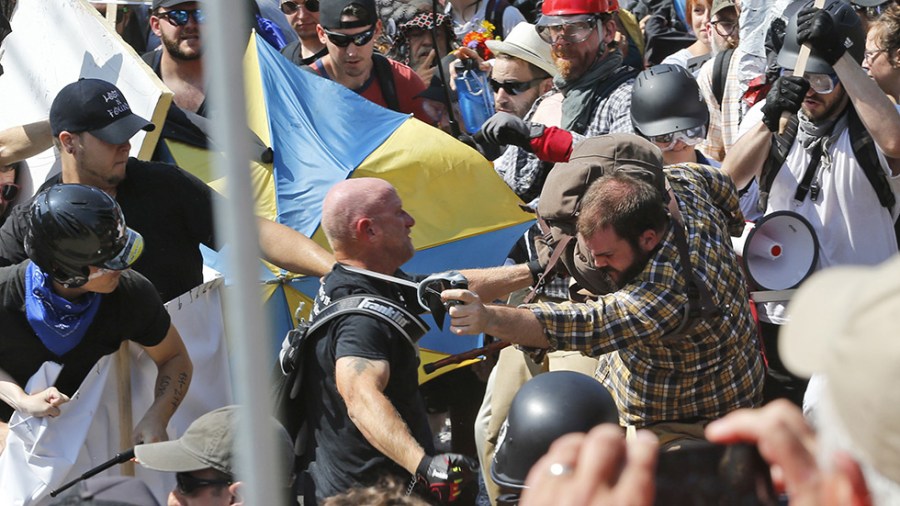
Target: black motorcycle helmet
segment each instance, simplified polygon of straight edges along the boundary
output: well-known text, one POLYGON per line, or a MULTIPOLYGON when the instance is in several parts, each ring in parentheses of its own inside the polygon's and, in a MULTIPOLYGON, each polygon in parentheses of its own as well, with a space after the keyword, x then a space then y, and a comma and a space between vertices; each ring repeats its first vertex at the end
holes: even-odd
POLYGON ((501 428, 491 467, 491 477, 500 486, 515 489, 522 489, 529 470, 548 450, 552 442, 567 433, 586 432, 595 426, 604 423, 618 423, 618 412, 613 398, 600 382, 585 374, 569 371, 554 371, 538 375, 524 384, 514 397, 506 420, 501 428))
POLYGON ((143 237, 125 225, 124 215, 116 201, 106 193, 94 187, 76 184, 57 184, 42 191, 33 199, 28 216, 28 228, 24 242, 25 251, 30 259, 54 280, 68 287, 82 286, 88 281, 89 265, 114 270, 124 270, 131 266, 143 252, 143 237))
POLYGON ((698 85, 691 73, 680 65, 664 64, 654 66, 640 73, 636 78, 632 89, 631 108, 631 118, 635 130, 645 137, 656 136, 707 125, 709 120, 709 112, 698 85))
MULTIPOLYGON (((865 47, 865 35, 858 15, 850 4, 841 0, 828 0, 823 9, 831 13, 840 32, 849 34, 844 44, 848 52, 857 63, 861 63, 864 57, 865 47)), ((777 62, 780 67, 789 70, 794 70, 800 49, 797 36, 798 29, 797 20, 799 11, 812 5, 814 1, 810 0, 791 14, 789 18, 782 48, 778 53, 777 62)), ((817 73, 830 74, 834 72, 832 66, 815 51, 811 50, 805 70, 808 73, 817 73)))

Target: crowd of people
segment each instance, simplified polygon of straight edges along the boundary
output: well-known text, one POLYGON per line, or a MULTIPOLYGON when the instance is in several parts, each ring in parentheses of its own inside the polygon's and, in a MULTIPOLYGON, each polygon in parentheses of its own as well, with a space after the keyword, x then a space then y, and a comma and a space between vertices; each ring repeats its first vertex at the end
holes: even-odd
MULTIPOLYGON (((396 188, 381 178, 354 178, 330 187, 321 208, 329 251, 288 226, 258 218, 260 252, 286 271, 322 278, 311 320, 330 318, 288 354, 302 387, 292 416, 259 422, 277 432, 284 501, 312 504, 650 504, 663 501, 657 466, 665 456, 717 445, 751 444, 770 468, 774 493, 790 504, 896 504, 900 499, 900 417, 890 384, 897 376, 898 249, 900 201, 900 1, 826 0, 820 9, 810 0, 675 0, 667 2, 600 0, 435 0, 278 0, 282 20, 252 1, 253 27, 290 62, 388 109, 414 117, 476 148, 537 220, 511 249, 507 265, 480 269, 458 266, 465 288, 447 282, 441 295, 455 335, 481 334, 510 345, 486 359, 484 395, 471 396, 474 448, 439 443, 418 380, 422 305, 413 286, 430 275, 400 270, 416 253, 410 236, 415 223, 396 188), (817 247, 813 275, 794 292, 767 296, 749 277, 733 242, 749 221, 787 212, 810 225, 817 247), (458 59, 484 74, 495 112, 482 124, 460 129, 458 59), (567 425, 539 413, 548 405, 567 425), (502 466, 518 466, 515 480, 502 466)), ((162 305, 203 282, 200 245, 217 248, 212 206, 221 197, 175 162, 162 141, 148 161, 129 157, 131 137, 156 126, 132 111, 121 89, 100 79, 80 79, 59 90, 44 121, 0 130, 0 320, 0 454, 6 444, 12 412, 38 418, 58 416, 96 362, 130 340, 141 346, 157 367, 154 402, 133 429, 134 456, 145 468, 177 473, 169 504, 243 504, 243 487, 234 458, 238 406, 225 407, 199 417, 179 438, 170 441, 166 426, 189 390, 194 370, 184 342, 162 305), (18 183, 22 161, 52 147, 62 169, 26 196, 18 183), (65 365, 55 385, 35 393, 23 388, 46 361, 65 365)), ((204 79, 203 1, 153 0, 150 7, 120 7, 115 28, 174 95, 160 136, 207 147, 207 84, 204 79)), ((96 480, 80 492, 126 485, 96 480)), ((133 504, 157 504, 133 492, 133 504)))

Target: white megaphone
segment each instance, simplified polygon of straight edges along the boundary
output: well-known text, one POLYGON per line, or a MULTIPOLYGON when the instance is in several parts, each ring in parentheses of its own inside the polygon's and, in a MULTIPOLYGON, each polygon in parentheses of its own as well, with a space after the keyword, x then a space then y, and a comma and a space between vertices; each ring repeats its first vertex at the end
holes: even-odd
POLYGON ((733 246, 742 259, 742 264, 752 284, 762 290, 784 290, 795 288, 812 273, 817 264, 819 245, 814 230, 808 221, 799 214, 789 211, 779 211, 765 216, 755 223, 748 223, 740 238, 732 238, 733 246))

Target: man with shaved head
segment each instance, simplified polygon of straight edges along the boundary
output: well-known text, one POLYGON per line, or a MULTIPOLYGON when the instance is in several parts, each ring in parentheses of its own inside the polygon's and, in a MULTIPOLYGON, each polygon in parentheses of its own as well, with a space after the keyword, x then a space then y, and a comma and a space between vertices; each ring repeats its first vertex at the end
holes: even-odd
MULTIPOLYGON (((312 483, 306 483, 304 497, 318 502, 356 486, 374 485, 382 478, 391 476, 415 486, 425 494, 450 502, 458 496, 463 472, 478 466, 466 457, 454 454, 435 454, 425 408, 418 390, 418 353, 416 344, 383 319, 355 313, 336 317, 312 345, 315 357, 304 370, 303 384, 318 387, 305 389, 307 418, 315 440, 314 460, 309 467, 312 483)), ((418 314, 415 291, 360 273, 354 268, 405 278, 399 267, 413 257, 414 249, 410 234, 415 221, 403 208, 399 194, 389 182, 372 178, 358 178, 337 183, 328 193, 323 204, 322 226, 338 262, 324 279, 315 302, 314 317, 332 302, 351 295, 375 295, 389 299, 418 314)))

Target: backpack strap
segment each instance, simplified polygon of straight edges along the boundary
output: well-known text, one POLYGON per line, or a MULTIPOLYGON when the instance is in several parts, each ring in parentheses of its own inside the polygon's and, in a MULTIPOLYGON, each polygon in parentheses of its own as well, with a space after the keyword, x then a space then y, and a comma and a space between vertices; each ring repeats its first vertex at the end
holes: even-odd
POLYGON ((715 58, 712 73, 712 92, 717 102, 721 111, 725 87, 732 56, 735 50, 732 48, 718 53, 715 58))
POLYGON ((663 337, 665 341, 670 335, 672 339, 677 339, 679 334, 685 329, 692 320, 699 317, 706 318, 718 315, 720 310, 715 305, 707 287, 697 276, 691 264, 690 254, 683 217, 678 207, 676 196, 667 182, 667 188, 669 196, 668 209, 673 222, 673 230, 675 241, 686 282, 687 295, 688 299, 685 309, 684 317, 678 327, 672 333, 663 337))
POLYGON ((377 53, 373 53, 372 57, 374 65, 373 70, 376 76, 384 99, 388 108, 397 112, 401 112, 395 83, 391 64, 386 57, 377 53))
POLYGON ((896 198, 890 187, 887 177, 881 166, 874 141, 851 104, 848 113, 848 127, 854 155, 858 163, 875 191, 881 205, 891 211, 896 203, 896 198))
MULTIPOLYGON (((536 296, 538 291, 541 290, 548 280, 553 276, 554 270, 566 248, 573 238, 573 236, 565 234, 556 245, 553 250, 546 266, 537 281, 529 292, 524 298, 522 304, 529 304, 536 296)), ((552 239, 552 235, 550 227, 537 211, 535 211, 538 226, 544 238, 545 242, 549 243, 552 239)))
POLYGON ((759 196, 757 206, 759 211, 764 213, 767 207, 768 196, 775 178, 778 172, 783 165, 796 138, 799 125, 799 119, 797 115, 792 115, 786 126, 784 133, 780 135, 773 133, 770 149, 770 154, 763 165, 759 178, 759 196))

